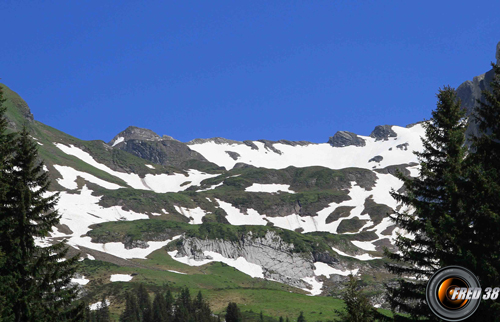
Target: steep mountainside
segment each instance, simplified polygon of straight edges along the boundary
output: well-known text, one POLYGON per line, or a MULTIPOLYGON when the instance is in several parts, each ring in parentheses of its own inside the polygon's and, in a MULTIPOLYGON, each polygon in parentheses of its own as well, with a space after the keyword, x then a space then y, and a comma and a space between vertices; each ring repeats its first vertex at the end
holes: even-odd
MULTIPOLYGON (((334 311, 321 307, 321 314, 301 307, 306 295, 337 295, 342 282, 349 273, 357 274, 370 292, 372 303, 383 307, 383 284, 394 278, 383 268, 385 247, 392 248, 392 240, 400 231, 388 216, 399 208, 389 191, 402 189, 402 183, 395 175, 398 170, 409 177, 419 175, 417 160, 413 152, 422 150, 421 138, 425 133, 422 122, 405 127, 386 125, 377 126, 368 137, 340 130, 324 143, 258 140, 241 142, 221 138, 197 139, 184 143, 167 136, 162 137, 147 129, 129 127, 109 142, 80 140, 34 120, 27 104, 14 92, 3 85, 7 101, 9 125, 13 131, 26 124, 30 129, 53 183, 52 190, 60 193, 59 207, 61 223, 48 239, 38 241, 42 246, 54 240, 66 239, 73 255, 79 253, 82 260, 81 275, 76 281, 84 287, 88 301, 98 301, 103 293, 110 294, 113 311, 123 309, 120 293, 127 283, 144 282, 154 285, 169 284, 174 287, 186 286, 206 292, 212 306, 217 312, 231 299, 272 314, 280 310, 303 310, 311 320, 332 320, 334 311), (264 295, 270 293, 281 301, 272 304, 264 295), (296 304, 296 309, 287 308, 286 301, 296 304), (112 282, 121 274, 123 282, 112 282)), ((472 110, 480 89, 488 87, 491 76, 489 72, 461 85, 458 90, 464 104, 472 110)), ((315 303, 323 303, 320 296, 315 303)))

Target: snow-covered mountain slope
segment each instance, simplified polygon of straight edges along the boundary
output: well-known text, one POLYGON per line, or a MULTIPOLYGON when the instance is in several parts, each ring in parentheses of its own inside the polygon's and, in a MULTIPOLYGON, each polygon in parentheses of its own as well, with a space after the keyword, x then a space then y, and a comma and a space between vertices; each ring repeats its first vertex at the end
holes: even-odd
POLYGON ((422 150, 421 138, 425 133, 421 123, 408 128, 393 126, 392 130, 398 135, 384 140, 378 140, 372 137, 358 136, 366 141, 366 145, 361 147, 357 146, 334 147, 327 143, 321 144, 293 145, 281 143, 273 143, 274 150, 270 149, 263 143, 259 141, 252 141, 252 146, 242 143, 222 143, 212 140, 208 140, 202 143, 190 143, 188 147, 204 156, 207 160, 231 170, 237 163, 243 163, 255 166, 276 169, 281 169, 291 166, 299 167, 322 166, 332 169, 340 169, 350 167, 356 167, 369 169, 418 161, 412 152, 422 150))
MULTIPOLYGON (((204 267, 214 262, 221 262, 255 278, 287 284, 315 295, 326 294, 349 273, 373 275, 378 274, 383 258, 382 247, 391 247, 391 241, 400 231, 387 216, 398 208, 389 191, 401 189, 402 183, 394 174, 397 168, 408 175, 418 175, 414 151, 422 149, 423 125, 418 123, 410 127, 378 126, 369 137, 340 131, 326 143, 253 141, 240 142, 219 138, 182 143, 167 136, 161 137, 149 130, 130 127, 107 144, 101 141, 81 141, 31 119, 32 136, 39 144, 39 151, 46 164, 55 192, 60 191, 58 208, 62 221, 49 238, 37 241, 42 245, 65 238, 69 246, 87 260, 110 261, 119 265, 135 265, 129 261, 140 259, 147 262, 160 253, 172 260, 164 272, 179 272, 190 275, 194 267, 204 267)), ((8 103, 13 129, 31 114, 26 104, 17 105, 8 103)), ((93 277, 87 271, 83 276, 90 281, 84 287, 93 287, 93 277)), ((382 279, 375 284, 382 287, 382 279)), ((116 279, 107 277, 108 283, 116 279)))

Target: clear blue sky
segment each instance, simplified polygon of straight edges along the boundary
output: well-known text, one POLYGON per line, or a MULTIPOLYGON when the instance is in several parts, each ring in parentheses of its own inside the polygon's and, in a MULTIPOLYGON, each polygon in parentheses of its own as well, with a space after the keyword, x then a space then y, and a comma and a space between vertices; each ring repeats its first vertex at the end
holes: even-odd
POLYGON ((456 88, 462 82, 490 69, 490 62, 495 59, 495 47, 500 38, 499 1, 493 1, 180 1, 24 1, 2 0, 0 4, 2 35, 0 49, 0 76, 3 82, 19 94, 28 102, 36 119, 79 138, 109 140, 129 125, 148 128, 184 141, 218 136, 237 140, 280 139, 326 142, 338 129, 366 135, 378 124, 406 125, 429 117, 436 102, 435 95, 439 87, 448 84, 456 88))

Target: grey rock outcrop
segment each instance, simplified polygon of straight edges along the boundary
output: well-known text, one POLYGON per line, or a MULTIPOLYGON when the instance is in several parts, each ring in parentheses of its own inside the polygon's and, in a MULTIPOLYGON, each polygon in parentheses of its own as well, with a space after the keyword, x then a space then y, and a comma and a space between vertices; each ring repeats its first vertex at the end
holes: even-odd
POLYGON ((254 141, 246 140, 244 141, 243 142, 243 143, 250 147, 253 150, 258 150, 257 144, 256 146, 255 143, 252 142, 254 141))
POLYGON ((366 145, 366 141, 358 136, 357 134, 351 132, 345 131, 338 131, 334 136, 329 138, 328 143, 334 147, 356 146, 361 147, 366 145))
POLYGON ((392 126, 390 125, 380 125, 375 127, 375 128, 370 135, 370 137, 375 138, 376 141, 383 140, 388 140, 389 137, 397 137, 397 133, 392 130, 392 126))
MULTIPOLYGON (((114 145, 116 141, 120 139, 120 141, 125 142, 130 140, 151 141, 159 141, 163 138, 151 130, 137 127, 133 126, 129 126, 129 127, 115 136, 108 144, 112 146, 114 145)), ((116 144, 122 144, 121 142, 116 144)), ((173 138, 167 137, 171 139, 173 138)))
MULTIPOLYGON (((470 116, 474 110, 478 105, 477 100, 485 102, 485 98, 481 91, 491 91, 491 87, 490 84, 493 79, 494 75, 493 68, 487 72, 481 75, 474 77, 471 82, 469 79, 456 88, 457 96, 461 101, 462 106, 466 108, 468 117, 470 116)), ((477 125, 474 120, 470 118, 468 127, 466 132, 467 136, 474 135, 478 135, 478 129, 477 125)), ((496 47, 496 52, 495 56, 498 65, 500 62, 500 41, 496 47)))
POLYGON ((227 139, 219 137, 213 137, 215 138, 203 139, 194 139, 190 141, 187 143, 188 145, 201 144, 209 142, 212 142, 218 144, 243 144, 243 142, 227 139))
POLYGON ((240 169, 251 168, 255 168, 255 166, 241 162, 239 162, 234 165, 233 169, 240 169))
POLYGON ((409 144, 410 143, 403 143, 405 144, 400 144, 395 147, 402 150, 406 150, 404 151, 408 150, 409 144))
MULTIPOLYGON (((264 237, 254 237, 251 232, 237 241, 227 241, 220 239, 207 239, 203 240, 198 238, 185 238, 182 245, 178 247, 178 257, 182 257, 187 256, 192 259, 197 260, 207 259, 203 252, 208 251, 216 252, 227 258, 236 259, 240 257, 244 258, 250 263, 256 264, 262 267, 263 271, 264 277, 278 281, 296 287, 305 288, 310 286, 301 279, 314 276, 314 265, 315 257, 309 253, 300 253, 294 252, 294 245, 286 243, 274 231, 268 231, 264 237)), ((318 254, 317 259, 329 263, 342 269, 341 264, 334 258, 330 255, 318 254)))
POLYGON ((377 163, 382 161, 383 159, 383 157, 378 155, 374 157, 369 160, 368 162, 377 162, 377 163))
POLYGON ((241 157, 240 154, 236 153, 238 152, 229 151, 225 151, 232 159, 236 161, 237 160, 241 157))
POLYGON ((111 140, 108 144, 117 148, 123 150, 141 158, 157 164, 168 166, 173 166, 182 167, 183 162, 190 160, 195 160, 208 162, 201 154, 190 149, 187 144, 174 139, 172 137, 165 135, 161 137, 151 130, 130 126, 127 129, 121 132, 111 140))

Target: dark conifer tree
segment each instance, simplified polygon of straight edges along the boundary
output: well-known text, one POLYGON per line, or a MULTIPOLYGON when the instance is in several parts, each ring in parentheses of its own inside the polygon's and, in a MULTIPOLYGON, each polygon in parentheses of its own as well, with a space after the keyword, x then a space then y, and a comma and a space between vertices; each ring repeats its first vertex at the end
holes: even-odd
POLYGON ((302 311, 301 311, 299 316, 297 320, 297 322, 306 322, 306 320, 304 316, 302 311))
POLYGON ((467 266, 464 260, 457 262, 456 254, 463 252, 457 240, 468 229, 470 223, 464 210, 464 191, 466 167, 464 160, 466 152, 465 139, 465 111, 461 107, 454 90, 448 86, 438 92, 437 109, 433 111, 431 120, 425 123, 426 138, 422 139, 424 150, 416 154, 420 164, 420 175, 416 178, 409 178, 399 175, 407 190, 403 193, 391 192, 392 196, 404 207, 392 217, 399 226, 412 235, 398 237, 395 244, 401 253, 386 253, 393 262, 387 265, 390 272, 397 274, 400 278, 397 286, 388 286, 388 299, 393 309, 409 313, 413 318, 422 317, 435 318, 425 303, 425 289, 427 280, 438 268, 453 264, 467 266))
POLYGON ((153 301, 152 318, 153 322, 158 322, 169 321, 168 313, 167 308, 167 304, 165 298, 162 294, 158 293, 157 292, 153 301))
POLYGON ((2 276, 10 275, 14 284, 14 292, 9 295, 9 300, 12 304, 15 321, 33 321, 62 319, 82 319, 83 306, 73 307, 72 301, 76 299, 78 293, 77 285, 71 286, 71 279, 76 271, 78 256, 65 260, 67 248, 63 242, 46 247, 40 247, 35 244, 35 238, 42 238, 47 237, 52 228, 59 223, 60 216, 54 209, 58 199, 58 194, 47 195, 50 183, 47 174, 43 169, 43 163, 38 160, 37 145, 32 141, 26 126, 14 142, 14 153, 11 161, 12 169, 3 172, 4 180, 8 183, 0 209, 2 237, 0 246, 6 254, 5 263, 8 272, 0 272, 2 276))
MULTIPOLYGON (((495 76, 490 84, 492 91, 483 91, 484 101, 478 101, 479 105, 476 109, 473 116, 479 128, 479 135, 472 137, 471 152, 466 160, 469 165, 468 181, 466 187, 468 223, 467 229, 462 232, 458 241, 462 243, 464 249, 456 256, 464 259, 463 266, 467 267, 478 276, 482 286, 500 286, 500 233, 500 204, 499 200, 500 192, 500 66, 492 64, 495 76)), ((482 302, 477 311, 470 319, 480 321, 495 320, 500 316, 500 304, 496 301, 488 300, 482 302)))
POLYGON ((242 316, 240 310, 235 302, 230 302, 227 307, 226 310, 226 314, 225 318, 226 322, 241 322, 242 320, 242 316))
POLYGON ((96 322, 109 322, 111 321, 109 307, 106 301, 106 300, 105 296, 101 301, 101 302, 98 309, 97 309, 95 313, 96 317, 96 322))
POLYGON ((167 316, 169 321, 173 319, 173 310, 174 302, 175 302, 171 292, 168 288, 165 294, 165 300, 167 316))
POLYGON ((193 318, 192 315, 193 310, 192 309, 192 303, 189 290, 186 286, 186 288, 181 289, 181 291, 175 302, 174 315, 174 321, 177 322, 185 321, 189 321, 193 318))
POLYGON ((140 312, 139 307, 137 303, 137 298, 132 293, 128 292, 127 292, 125 296, 125 309, 121 315, 120 318, 120 322, 139 322, 141 321, 140 316, 140 312))
MULTIPOLYGON (((12 229, 12 222, 9 218, 0 213, 0 321, 10 321, 13 319, 12 312, 12 299, 15 292, 15 288, 13 284, 13 280, 9 273, 10 269, 7 265, 8 261, 4 252, 2 254, 2 247, 6 244, 10 243, 10 237, 7 232, 12 229)), ((7 129, 8 121, 5 116, 6 108, 3 104, 5 100, 3 96, 3 90, 0 85, 0 203, 4 202, 10 183, 7 181, 6 174, 10 172, 12 168, 11 160, 13 153, 13 134, 8 134, 7 129)))
POLYGON ((137 295, 139 310, 142 322, 151 322, 152 318, 151 301, 147 290, 143 284, 140 284, 140 285, 137 291, 137 295))
POLYGON ((341 298, 343 299, 346 307, 344 311, 334 310, 338 315, 337 321, 348 321, 365 322, 374 321, 376 311, 370 304, 368 299, 362 292, 358 284, 359 284, 356 278, 351 274, 341 298))

